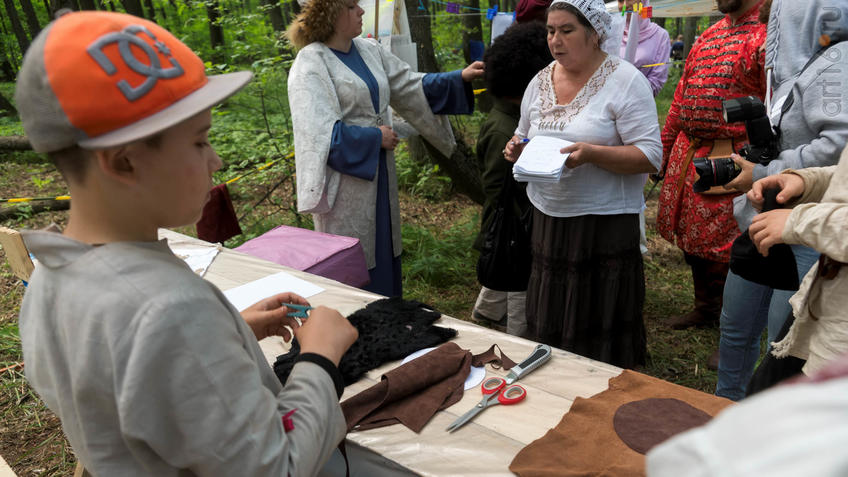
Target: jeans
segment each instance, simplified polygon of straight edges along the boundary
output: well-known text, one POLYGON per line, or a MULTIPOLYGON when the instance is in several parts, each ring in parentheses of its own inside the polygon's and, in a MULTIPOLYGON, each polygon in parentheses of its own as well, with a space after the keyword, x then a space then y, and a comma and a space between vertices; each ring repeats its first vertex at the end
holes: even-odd
MULTIPOLYGON (((779 290, 748 281, 730 271, 725 283, 720 323, 720 332, 718 379, 716 395, 737 401, 743 398, 760 354, 760 340, 764 328, 768 327, 768 343, 772 343, 777 336, 782 325, 792 312, 788 301, 795 291, 779 290)), ((802 280, 804 276, 818 259, 819 253, 810 248, 798 245, 791 245, 795 257, 799 279, 802 280)))

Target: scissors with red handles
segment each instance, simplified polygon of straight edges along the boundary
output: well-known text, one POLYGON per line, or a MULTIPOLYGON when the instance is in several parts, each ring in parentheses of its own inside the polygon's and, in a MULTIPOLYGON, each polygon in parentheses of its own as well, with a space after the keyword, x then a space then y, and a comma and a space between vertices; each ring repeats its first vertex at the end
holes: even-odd
POLYGON ((486 408, 498 404, 510 405, 522 401, 526 396, 526 390, 521 386, 517 384, 513 384, 507 385, 506 380, 500 377, 490 377, 482 382, 481 389, 484 397, 476 406, 453 422, 446 430, 452 432, 467 423, 486 408))

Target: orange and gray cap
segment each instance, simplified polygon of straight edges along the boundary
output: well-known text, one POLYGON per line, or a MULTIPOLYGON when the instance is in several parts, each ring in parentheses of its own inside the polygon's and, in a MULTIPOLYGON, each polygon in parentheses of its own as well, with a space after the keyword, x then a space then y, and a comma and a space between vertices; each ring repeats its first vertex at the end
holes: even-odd
POLYGON ((253 77, 250 72, 239 72, 206 77, 203 61, 184 44, 166 30, 147 20, 121 13, 87 11, 66 14, 53 22, 38 35, 27 52, 18 77, 15 98, 27 136, 35 151, 41 153, 57 151, 75 145, 88 149, 98 149, 118 146, 151 136, 183 121, 221 102, 242 88, 253 77))

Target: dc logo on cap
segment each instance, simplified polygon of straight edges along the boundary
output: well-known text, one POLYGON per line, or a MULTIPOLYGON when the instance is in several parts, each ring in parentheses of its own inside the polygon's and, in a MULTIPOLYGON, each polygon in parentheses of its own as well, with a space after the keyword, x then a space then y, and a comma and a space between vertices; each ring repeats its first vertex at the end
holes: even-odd
POLYGON ((120 32, 109 33, 100 37, 88 47, 87 51, 107 74, 111 76, 116 73, 117 69, 110 59, 102 52, 103 48, 117 42, 120 55, 125 64, 135 72, 146 77, 145 81, 140 85, 134 88, 124 78, 116 84, 119 89, 129 101, 134 101, 142 97, 152 90, 159 78, 170 79, 182 75, 184 71, 177 61, 170 55, 170 51, 166 45, 155 37, 146 27, 138 25, 129 25, 120 32), (130 44, 134 45, 141 49, 148 57, 150 64, 146 65, 138 60, 132 53, 130 44), (167 57, 172 67, 162 69, 162 65, 156 50, 167 57), (137 33, 144 33, 154 41, 155 50, 149 44, 138 37, 137 33))

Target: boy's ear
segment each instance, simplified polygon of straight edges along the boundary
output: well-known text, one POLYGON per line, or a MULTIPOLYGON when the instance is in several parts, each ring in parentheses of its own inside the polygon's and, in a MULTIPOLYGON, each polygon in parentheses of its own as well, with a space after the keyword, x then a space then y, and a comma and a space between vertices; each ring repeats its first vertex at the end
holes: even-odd
POLYGON ((131 155, 130 146, 121 146, 113 148, 105 149, 95 151, 96 158, 98 167, 104 175, 119 182, 127 184, 134 183, 137 179, 137 170, 131 159, 131 155))

